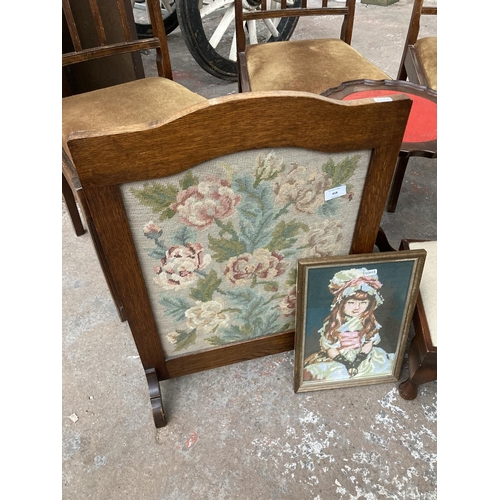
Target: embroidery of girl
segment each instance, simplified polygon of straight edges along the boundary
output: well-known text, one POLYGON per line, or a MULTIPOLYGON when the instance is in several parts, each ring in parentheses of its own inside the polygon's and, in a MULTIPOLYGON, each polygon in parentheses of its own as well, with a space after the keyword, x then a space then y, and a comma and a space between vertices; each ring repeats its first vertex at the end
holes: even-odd
POLYGON ((375 270, 369 271, 365 268, 341 271, 335 274, 329 284, 329 290, 334 296, 331 306, 331 312, 324 320, 320 331, 320 351, 308 357, 305 361, 302 380, 342 380, 358 376, 365 376, 390 373, 394 356, 375 346, 380 343, 381 338, 379 332, 381 325, 376 321, 374 310, 385 301, 378 290, 382 287, 375 270))

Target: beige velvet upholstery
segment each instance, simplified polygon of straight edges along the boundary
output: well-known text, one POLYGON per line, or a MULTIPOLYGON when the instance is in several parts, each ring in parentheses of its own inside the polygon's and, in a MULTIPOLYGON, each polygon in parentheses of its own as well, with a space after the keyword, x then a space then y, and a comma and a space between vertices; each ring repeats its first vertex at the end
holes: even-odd
POLYGON ((417 40, 414 45, 414 49, 425 76, 428 82, 429 87, 437 91, 437 37, 428 37, 417 40))
POLYGON ((339 39, 315 39, 268 43, 248 46, 246 50, 249 78, 252 91, 285 90, 305 91, 318 94, 337 86, 346 81, 358 79, 371 79, 376 80, 391 79, 388 75, 371 63, 348 44, 339 39))
POLYGON ((410 249, 422 249, 426 250, 427 254, 421 281, 420 288, 421 295, 431 336, 432 344, 437 347, 437 241, 428 241, 426 242, 413 242, 409 243, 410 249))
POLYGON ((150 77, 69 97, 62 99, 62 119, 63 145, 69 133, 79 131, 87 131, 103 129, 114 129, 121 127, 164 120, 172 116, 186 107, 206 101, 205 98, 168 79, 160 77, 150 77))

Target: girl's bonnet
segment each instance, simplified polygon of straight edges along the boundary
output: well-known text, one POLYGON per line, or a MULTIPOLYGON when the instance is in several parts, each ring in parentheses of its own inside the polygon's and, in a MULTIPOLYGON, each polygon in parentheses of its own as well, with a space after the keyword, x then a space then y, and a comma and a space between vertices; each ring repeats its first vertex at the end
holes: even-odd
POLYGON ((374 297, 376 301, 375 308, 382 304, 384 300, 378 290, 383 286, 378 280, 377 271, 364 268, 338 271, 329 282, 329 289, 335 298, 332 305, 338 303, 344 298, 350 297, 358 291, 363 291, 374 297))

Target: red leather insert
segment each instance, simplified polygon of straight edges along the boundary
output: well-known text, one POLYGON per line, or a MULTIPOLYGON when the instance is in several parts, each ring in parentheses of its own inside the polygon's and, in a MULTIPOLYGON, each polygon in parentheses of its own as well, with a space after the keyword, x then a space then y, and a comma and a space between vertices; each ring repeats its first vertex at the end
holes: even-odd
POLYGON ((407 96, 413 100, 413 102, 403 140, 403 142, 426 142, 437 138, 437 104, 422 97, 408 93, 391 90, 367 90, 357 92, 344 97, 343 100, 354 100, 364 98, 371 98, 402 94, 407 96))

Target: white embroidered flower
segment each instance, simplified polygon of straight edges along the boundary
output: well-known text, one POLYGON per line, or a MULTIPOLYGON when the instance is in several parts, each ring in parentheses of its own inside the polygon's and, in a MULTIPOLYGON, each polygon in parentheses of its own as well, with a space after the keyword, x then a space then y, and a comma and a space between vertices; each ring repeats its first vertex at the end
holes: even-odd
POLYGON ((320 257, 338 254, 343 242, 343 225, 339 220, 329 219, 310 226, 310 230, 306 233, 304 233, 301 246, 307 247, 303 256, 306 257, 320 257))
POLYGON ((294 165, 291 170, 279 176, 276 180, 273 189, 276 196, 276 201, 282 204, 294 203, 293 205, 298 212, 312 214, 324 203, 324 191, 329 188, 329 180, 325 173, 316 171, 315 169, 294 165))
POLYGON ((216 300, 206 302, 196 301, 196 305, 185 311, 185 315, 187 319, 186 323, 189 328, 201 331, 206 334, 214 332, 218 327, 227 325, 229 320, 228 316, 222 311, 224 306, 222 303, 216 300))

